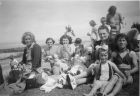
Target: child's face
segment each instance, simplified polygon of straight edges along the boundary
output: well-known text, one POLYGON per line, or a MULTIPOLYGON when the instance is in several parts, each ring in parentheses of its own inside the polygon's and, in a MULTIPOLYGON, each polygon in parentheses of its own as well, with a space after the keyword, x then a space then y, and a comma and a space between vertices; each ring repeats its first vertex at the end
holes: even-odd
POLYGON ((108 39, 109 35, 109 34, 106 29, 102 29, 100 30, 99 31, 99 35, 101 40, 105 40, 108 39))
POLYGON ((69 39, 67 38, 63 38, 63 45, 68 44, 69 44, 69 39))
POLYGON ((127 42, 125 38, 119 38, 117 42, 117 44, 119 49, 123 49, 126 48, 127 44, 127 42))
POLYGON ((106 23, 106 19, 104 17, 101 21, 101 22, 104 26, 106 23))
POLYGON ((29 46, 33 43, 32 42, 31 36, 27 35, 26 37, 25 35, 25 43, 28 47, 29 46))
POLYGON ((53 44, 53 41, 52 40, 48 40, 47 43, 47 44, 50 48, 53 44))
POLYGON ((91 27, 94 27, 96 25, 94 21, 90 21, 89 23, 91 27))
POLYGON ((99 57, 102 63, 106 63, 106 62, 108 59, 108 52, 106 51, 102 51, 101 53, 100 51, 99 57))

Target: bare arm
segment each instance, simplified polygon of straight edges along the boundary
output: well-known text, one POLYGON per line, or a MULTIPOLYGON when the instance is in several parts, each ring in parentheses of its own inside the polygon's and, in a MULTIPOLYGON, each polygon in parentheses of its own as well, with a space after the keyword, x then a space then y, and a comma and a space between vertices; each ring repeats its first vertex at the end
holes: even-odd
POLYGON ((120 75, 123 79, 126 79, 125 75, 122 73, 114 63, 111 63, 111 65, 114 71, 120 75))
POLYGON ((123 24, 123 19, 124 19, 120 13, 119 12, 120 23, 123 24))
POLYGON ((138 71, 138 67, 137 56, 135 52, 133 51, 131 51, 130 55, 132 59, 133 66, 134 66, 130 71, 129 70, 130 74, 132 74, 138 71))

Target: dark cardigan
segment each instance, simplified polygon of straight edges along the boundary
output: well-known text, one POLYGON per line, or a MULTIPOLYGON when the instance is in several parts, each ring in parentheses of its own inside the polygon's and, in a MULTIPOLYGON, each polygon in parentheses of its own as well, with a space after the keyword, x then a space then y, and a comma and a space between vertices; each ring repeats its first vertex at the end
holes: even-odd
MULTIPOLYGON (((41 67, 41 57, 42 55, 41 48, 38 44, 34 44, 32 49, 31 50, 31 54, 32 62, 31 60, 32 64, 32 68, 35 69, 41 67)), ((27 50, 25 47, 23 55, 22 63, 26 64, 27 62, 26 56, 27 50)))

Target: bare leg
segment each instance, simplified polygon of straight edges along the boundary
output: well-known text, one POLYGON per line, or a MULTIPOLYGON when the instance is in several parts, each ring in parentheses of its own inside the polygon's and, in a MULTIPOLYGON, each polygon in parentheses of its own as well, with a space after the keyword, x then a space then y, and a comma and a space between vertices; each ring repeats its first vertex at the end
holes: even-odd
MULTIPOLYGON (((100 93, 104 93, 103 92, 107 87, 109 83, 107 80, 106 82, 103 82, 105 83, 101 86, 100 91, 100 93)), ((106 95, 105 93, 104 95, 106 95)))
POLYGON ((108 95, 106 96, 115 96, 122 88, 123 83, 123 79, 121 78, 120 77, 114 88, 112 92, 108 95))
POLYGON ((80 78, 82 79, 77 79, 76 81, 77 85, 78 85, 82 84, 87 83, 87 78, 80 78))
POLYGON ((94 84, 94 86, 91 90, 89 94, 84 94, 84 96, 94 96, 99 88, 101 87, 101 85, 100 81, 96 81, 94 84))
POLYGON ((101 90, 101 94, 102 93, 105 95, 109 93, 113 88, 114 86, 117 82, 119 78, 117 75, 113 75, 113 76, 106 87, 105 86, 104 90, 101 90))

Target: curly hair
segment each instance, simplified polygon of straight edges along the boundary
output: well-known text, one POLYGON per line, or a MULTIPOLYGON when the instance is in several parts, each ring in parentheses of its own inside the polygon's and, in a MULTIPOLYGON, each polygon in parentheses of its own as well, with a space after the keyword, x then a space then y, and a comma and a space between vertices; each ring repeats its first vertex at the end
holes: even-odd
MULTIPOLYGON (((119 42, 117 41, 121 38, 125 38, 125 39, 127 43, 126 49, 127 47, 130 51, 131 50, 129 42, 129 40, 126 34, 122 33, 119 34, 118 33, 115 39, 115 42, 119 42)), ((115 47, 117 48, 115 48, 117 52, 118 50, 119 52, 119 50, 117 43, 115 47)))
POLYGON ((46 43, 50 40, 52 40, 52 41, 54 45, 55 41, 53 38, 49 37, 50 38, 47 38, 45 43, 48 44, 46 43))
POLYGON ((22 42, 21 40, 22 44, 26 45, 24 44, 27 44, 25 42, 25 38, 26 36, 30 36, 32 41, 32 42, 36 42, 35 39, 35 37, 33 33, 29 32, 25 32, 22 36, 22 42))
POLYGON ((77 44, 81 44, 82 40, 81 38, 76 38, 75 43, 77 44))
POLYGON ((63 39, 67 38, 69 40, 69 44, 73 43, 72 42, 72 38, 71 37, 67 35, 64 35, 60 37, 60 44, 64 45, 63 44, 63 39))

